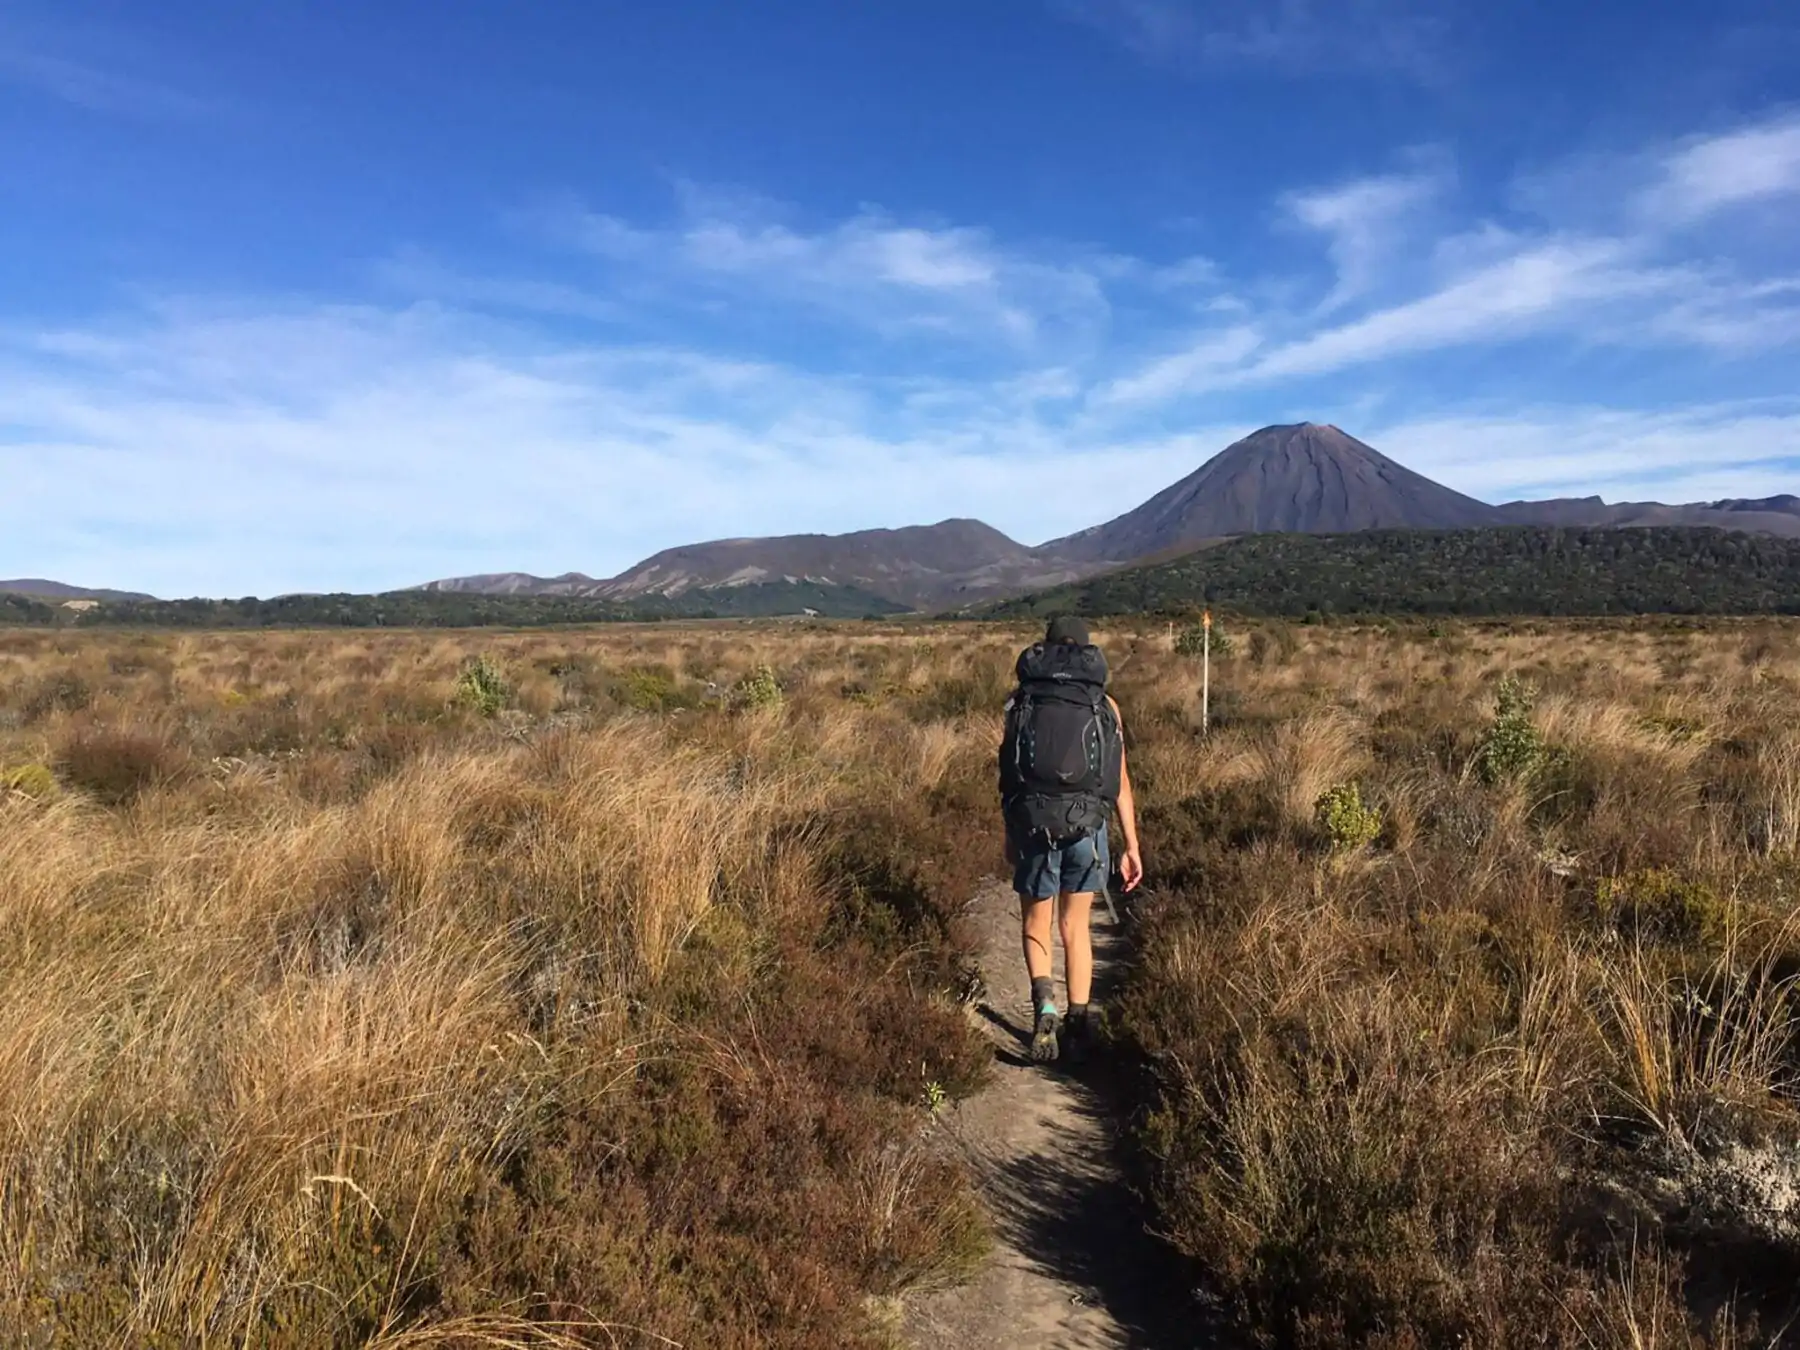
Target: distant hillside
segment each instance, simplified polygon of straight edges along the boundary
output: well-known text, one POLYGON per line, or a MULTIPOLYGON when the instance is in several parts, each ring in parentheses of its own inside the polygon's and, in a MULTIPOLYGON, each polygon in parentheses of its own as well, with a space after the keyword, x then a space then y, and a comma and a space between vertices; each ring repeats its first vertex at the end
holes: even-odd
POLYGON ((107 602, 76 615, 19 597, 0 597, 0 622, 202 628, 317 627, 527 627, 694 618, 753 618, 814 615, 851 619, 892 614, 903 609, 891 601, 848 587, 776 583, 691 591, 678 597, 647 596, 629 603, 592 597, 508 595, 410 590, 373 595, 295 595, 266 599, 107 602), (19 607, 16 612, 4 603, 10 599, 19 607))
POLYGON ((643 597, 678 597, 694 591, 780 583, 848 587, 878 595, 906 608, 929 607, 967 596, 1065 580, 1071 573, 978 520, 950 519, 934 525, 860 531, 839 535, 814 534, 719 540, 663 550, 613 578, 598 580, 576 572, 549 579, 511 572, 428 582, 419 590, 578 596, 630 601, 643 597))
POLYGON ((1504 519, 1494 507, 1444 487, 1404 467, 1333 426, 1305 424, 1266 427, 1226 448, 1192 473, 1123 516, 1043 546, 1042 553, 1078 561, 1126 561, 1220 537, 1265 532, 1333 533, 1396 527, 1439 529, 1501 524, 1504 519))
POLYGON ((56 621, 56 611, 51 605, 23 594, 0 592, 0 625, 17 625, 22 624, 47 625, 56 621))
POLYGON ((103 589, 86 588, 50 580, 28 578, 26 579, 0 580, 0 594, 13 593, 49 600, 89 599, 100 600, 151 600, 155 597, 140 593, 103 589))
POLYGON ((1339 535, 1265 535, 1240 538, 1159 566, 1121 570, 1081 583, 986 607, 981 614, 1005 618, 1068 611, 1091 615, 1188 610, 1209 601, 1249 613, 1299 615, 1307 612, 1502 615, 1595 615, 1647 613, 1800 614, 1800 540, 1696 528, 1645 527, 1641 529, 1506 527, 1458 531, 1381 530, 1339 535))
POLYGON ((521 572, 481 574, 433 581, 410 589, 423 591, 472 593, 496 595, 586 596, 594 594, 601 582, 584 574, 573 572, 550 578, 544 578, 521 572))
POLYGON ((1800 537, 1800 497, 1783 494, 1763 499, 1728 499, 1705 503, 1670 505, 1652 502, 1607 504, 1599 496, 1505 503, 1497 509, 1508 523, 1571 526, 1639 527, 1644 526, 1681 526, 1710 527, 1800 537))

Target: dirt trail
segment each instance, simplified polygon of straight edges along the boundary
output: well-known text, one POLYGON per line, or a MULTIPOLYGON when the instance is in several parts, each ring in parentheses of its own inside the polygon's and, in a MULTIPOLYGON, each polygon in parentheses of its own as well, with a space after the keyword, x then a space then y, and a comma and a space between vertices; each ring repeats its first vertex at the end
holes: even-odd
MULTIPOLYGON (((904 1327, 908 1343, 920 1350, 1180 1350, 1223 1345, 1168 1250, 1153 1238, 1119 1168, 1117 1119, 1104 1088, 1104 1063, 1068 1071, 1031 1064, 1025 1056, 1031 1012, 1019 944, 1016 903, 1010 891, 997 885, 977 896, 972 909, 983 936, 981 962, 988 989, 977 1009, 995 1047, 995 1073, 988 1088, 954 1109, 944 1124, 951 1141, 968 1159, 993 1222, 997 1246, 982 1272, 965 1287, 915 1297, 909 1304, 904 1327)), ((1095 909, 1096 995, 1103 999, 1123 938, 1101 905, 1095 909)), ((1066 1002, 1060 943, 1055 968, 1059 1006, 1066 1002)))

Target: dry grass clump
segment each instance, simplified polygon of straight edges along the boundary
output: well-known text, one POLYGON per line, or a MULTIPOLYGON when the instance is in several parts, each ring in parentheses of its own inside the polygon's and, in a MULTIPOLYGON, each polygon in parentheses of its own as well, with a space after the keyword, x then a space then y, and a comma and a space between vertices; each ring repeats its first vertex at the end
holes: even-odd
POLYGON ((1265 1344, 1295 1346, 1740 1346, 1783 1343, 1800 1312, 1800 1043, 1796 1042, 1800 869, 1789 826, 1794 726, 1800 725, 1800 633, 1759 623, 1754 661, 1739 660, 1731 628, 1465 625, 1437 634, 1337 628, 1307 634, 1272 681, 1250 660, 1218 673, 1237 712, 1207 741, 1141 720, 1135 759, 1153 887, 1121 1023, 1149 1068, 1143 1143, 1164 1227, 1265 1344), (1303 822, 1309 794, 1356 785, 1384 820, 1374 852, 1348 855, 1303 822), (1526 694, 1495 696, 1509 675, 1526 694))
MULTIPOLYGON (((961 1174, 924 1140, 926 1091, 963 1092, 980 1074, 978 1043, 951 997, 962 959, 954 917, 980 837, 957 822, 970 801, 927 789, 972 765, 986 726, 842 705, 827 728, 782 706, 655 711, 615 696, 631 675, 680 654, 614 634, 509 637, 245 635, 160 638, 0 634, 0 764, 35 764, 56 790, 0 794, 0 1341, 68 1345, 641 1344, 834 1346, 878 1343, 864 1299, 965 1270, 983 1241, 961 1174), (467 693, 476 656, 499 699, 467 693)), ((705 667, 715 681, 811 655, 755 634, 705 667)))

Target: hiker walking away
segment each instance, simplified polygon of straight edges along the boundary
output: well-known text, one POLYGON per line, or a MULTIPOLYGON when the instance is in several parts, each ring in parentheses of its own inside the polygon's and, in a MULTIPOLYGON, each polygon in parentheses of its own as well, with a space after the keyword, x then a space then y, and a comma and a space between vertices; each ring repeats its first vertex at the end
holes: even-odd
POLYGON ((1108 672, 1105 658, 1079 617, 1061 616, 1049 622, 1044 639, 1023 650, 1016 663, 1017 687, 1007 703, 999 772, 1006 855, 1021 909, 1023 951, 1030 980, 1034 1017, 1030 1056, 1041 1063, 1055 1060, 1061 1051, 1085 1049, 1093 1033, 1089 1012, 1093 967, 1090 919, 1095 894, 1108 885, 1110 865, 1108 821, 1111 808, 1117 806, 1124 848, 1119 869, 1127 892, 1143 878, 1135 809, 1125 758, 1121 714, 1106 690, 1108 672), (1059 1017, 1052 978, 1051 927, 1053 905, 1057 911, 1065 958, 1068 1004, 1066 1020, 1059 1017))

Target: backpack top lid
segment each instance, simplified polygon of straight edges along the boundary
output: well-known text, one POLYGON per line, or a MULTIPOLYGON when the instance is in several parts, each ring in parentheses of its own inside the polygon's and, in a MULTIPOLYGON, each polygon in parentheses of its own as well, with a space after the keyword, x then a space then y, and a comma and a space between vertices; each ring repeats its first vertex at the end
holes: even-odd
POLYGON ((1053 643, 1039 642, 1023 650, 1016 663, 1016 676, 1021 685, 1046 682, 1083 684, 1103 689, 1108 682, 1108 669, 1105 657, 1099 648, 1093 644, 1053 643))

